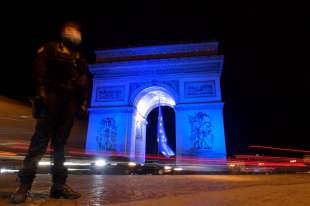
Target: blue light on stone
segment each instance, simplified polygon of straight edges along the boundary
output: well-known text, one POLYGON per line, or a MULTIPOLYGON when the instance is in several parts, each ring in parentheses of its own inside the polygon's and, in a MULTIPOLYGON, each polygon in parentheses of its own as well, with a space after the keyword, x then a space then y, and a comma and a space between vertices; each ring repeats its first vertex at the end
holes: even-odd
POLYGON ((98 60, 96 64, 89 66, 93 76, 93 87, 86 147, 87 151, 107 152, 108 153, 117 152, 128 155, 131 159, 143 163, 145 159, 145 153, 147 116, 158 104, 159 98, 161 106, 168 106, 174 109, 176 114, 176 157, 177 161, 186 156, 208 158, 226 158, 226 150, 223 119, 223 104, 221 100, 220 78, 223 66, 223 56, 217 54, 217 42, 209 43, 174 45, 98 51, 98 60), (105 62, 106 58, 112 61, 105 62))

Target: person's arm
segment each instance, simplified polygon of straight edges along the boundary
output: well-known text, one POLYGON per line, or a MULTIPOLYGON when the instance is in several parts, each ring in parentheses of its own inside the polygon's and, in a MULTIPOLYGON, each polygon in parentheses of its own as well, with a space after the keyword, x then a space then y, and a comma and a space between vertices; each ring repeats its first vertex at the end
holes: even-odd
POLYGON ((85 59, 81 63, 82 68, 83 66, 83 72, 79 80, 80 90, 81 88, 82 101, 81 106, 82 110, 86 111, 88 106, 89 101, 88 103, 90 92, 90 74, 88 69, 88 65, 85 59))
POLYGON ((36 96, 43 97, 43 99, 46 95, 46 84, 48 80, 47 77, 48 57, 49 53, 49 49, 47 45, 43 45, 37 52, 37 55, 34 60, 33 63, 33 69, 32 73, 35 84, 36 96))
POLYGON ((82 98, 82 105, 81 103, 82 110, 86 111, 88 106, 89 92, 89 78, 87 74, 86 74, 81 77, 82 88, 81 86, 82 98))
POLYGON ((48 47, 44 46, 37 51, 37 55, 34 60, 33 63, 32 67, 33 71, 32 72, 33 78, 35 82, 35 96, 32 100, 31 98, 32 106, 32 113, 34 118, 44 118, 46 114, 46 85, 47 81, 48 55, 47 48, 48 47))

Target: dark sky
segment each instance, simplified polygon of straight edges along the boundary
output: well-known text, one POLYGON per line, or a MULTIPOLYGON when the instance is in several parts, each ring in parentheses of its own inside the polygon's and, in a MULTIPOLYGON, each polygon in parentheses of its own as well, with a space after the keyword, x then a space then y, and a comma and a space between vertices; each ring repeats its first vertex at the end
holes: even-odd
POLYGON ((2 16, 1 31, 3 36, 1 49, 6 55, 1 59, 3 63, 2 70, 1 93, 24 101, 32 94, 31 73, 31 62, 37 48, 45 42, 57 38, 59 25, 67 19, 80 20, 86 32, 85 43, 91 49, 102 49, 161 44, 199 42, 216 40, 220 42, 220 53, 225 56, 224 69, 222 77, 222 94, 225 105, 225 125, 226 139, 230 152, 245 151, 246 146, 254 144, 293 148, 310 149, 309 121, 310 111, 309 107, 310 103, 309 40, 309 13, 306 9, 306 5, 278 4, 258 4, 251 1, 240 2, 232 1, 211 1, 205 4, 176 1, 172 3, 167 1, 158 1, 143 3, 136 1, 115 1, 114 5, 90 3, 92 1, 75 1, 76 5, 48 4, 32 6, 27 10, 20 4, 16 7, 8 8, 9 13, 2 16))

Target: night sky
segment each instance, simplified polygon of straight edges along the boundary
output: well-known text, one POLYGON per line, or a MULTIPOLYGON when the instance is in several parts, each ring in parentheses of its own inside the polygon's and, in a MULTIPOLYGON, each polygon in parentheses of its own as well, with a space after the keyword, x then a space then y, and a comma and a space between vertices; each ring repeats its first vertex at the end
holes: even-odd
POLYGON ((83 26, 85 33, 85 50, 105 49, 140 46, 211 41, 220 41, 220 52, 225 58, 222 79, 222 95, 225 106, 224 112, 226 140, 229 153, 238 153, 247 152, 247 145, 266 145, 310 150, 309 120, 310 112, 310 93, 309 40, 310 34, 309 13, 306 5, 265 4, 257 4, 250 1, 236 3, 236 1, 213 1, 207 4, 189 3, 158 1, 143 3, 136 1, 115 1, 114 5, 90 3, 92 1, 75 1, 76 5, 49 4, 30 6, 31 10, 25 8, 19 3, 18 7, 11 7, 7 9, 8 13, 1 17, 1 25, 2 39, 1 48, 4 55, 1 59, 2 64, 1 85, 1 94, 24 101, 34 92, 31 77, 31 63, 36 51, 44 42, 57 39, 59 26, 64 20, 79 20, 83 26))

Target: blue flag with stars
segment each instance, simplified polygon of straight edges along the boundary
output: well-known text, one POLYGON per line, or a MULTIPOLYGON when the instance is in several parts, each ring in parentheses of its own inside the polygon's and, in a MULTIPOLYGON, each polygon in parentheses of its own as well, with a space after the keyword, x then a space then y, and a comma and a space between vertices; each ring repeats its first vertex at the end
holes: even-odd
POLYGON ((161 107, 159 102, 158 106, 159 106, 158 120, 157 131, 157 137, 158 147, 158 151, 166 157, 170 157, 175 155, 175 154, 172 149, 168 146, 167 137, 165 132, 164 123, 162 115, 161 107))

